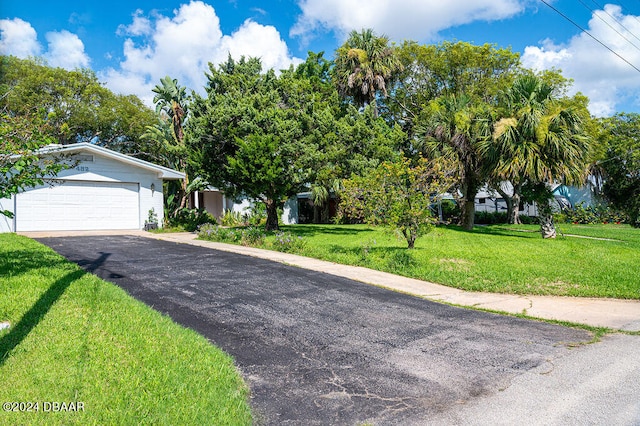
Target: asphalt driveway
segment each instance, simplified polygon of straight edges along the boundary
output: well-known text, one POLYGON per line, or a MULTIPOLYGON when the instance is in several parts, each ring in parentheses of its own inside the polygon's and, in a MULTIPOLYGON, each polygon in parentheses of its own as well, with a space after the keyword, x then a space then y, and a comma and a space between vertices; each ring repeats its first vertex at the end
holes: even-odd
POLYGON ((482 397, 496 394, 525 372, 555 361, 568 353, 567 344, 590 340, 590 333, 560 326, 456 308, 385 290, 346 279, 263 260, 201 247, 133 236, 93 236, 37 239, 73 261, 87 268, 97 258, 106 259, 94 273, 122 287, 132 295, 185 326, 194 329, 233 356, 251 391, 251 402, 256 421, 261 424, 425 424, 435 417, 482 397))

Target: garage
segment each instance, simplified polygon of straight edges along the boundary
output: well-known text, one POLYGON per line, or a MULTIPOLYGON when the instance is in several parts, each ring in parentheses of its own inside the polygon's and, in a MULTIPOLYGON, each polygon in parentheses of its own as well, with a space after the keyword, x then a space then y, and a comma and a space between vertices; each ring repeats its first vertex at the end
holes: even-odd
POLYGON ((127 230, 142 229, 150 214, 155 215, 161 225, 163 217, 163 180, 185 178, 183 173, 90 144, 83 143, 73 145, 48 147, 43 152, 43 157, 58 156, 74 166, 63 171, 43 185, 31 188, 9 199, 0 200, 0 208, 11 210, 15 216, 11 219, 0 220, 0 232, 127 230))
POLYGON ((39 187, 25 193, 17 199, 16 208, 16 229, 22 231, 64 230, 135 229, 139 227, 139 195, 138 184, 134 183, 106 182, 94 182, 63 180, 56 180, 49 186, 39 187))

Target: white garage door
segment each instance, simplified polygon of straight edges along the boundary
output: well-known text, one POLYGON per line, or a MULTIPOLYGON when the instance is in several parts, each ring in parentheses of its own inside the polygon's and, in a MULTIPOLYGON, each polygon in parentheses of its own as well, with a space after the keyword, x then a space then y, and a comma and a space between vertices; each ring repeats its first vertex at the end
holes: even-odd
POLYGON ((139 229, 139 185, 135 183, 105 182, 71 181, 57 181, 53 187, 47 186, 35 188, 19 195, 16 201, 16 231, 74 230, 139 229))

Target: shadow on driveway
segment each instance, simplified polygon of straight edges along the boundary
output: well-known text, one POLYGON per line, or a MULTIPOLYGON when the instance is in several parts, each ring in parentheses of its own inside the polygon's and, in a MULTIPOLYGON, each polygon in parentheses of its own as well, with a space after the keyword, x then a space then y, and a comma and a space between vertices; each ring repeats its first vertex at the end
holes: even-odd
POLYGON ((565 355, 568 351, 565 344, 590 340, 587 332, 544 323, 455 308, 337 277, 268 261, 196 246, 131 236, 44 238, 38 240, 80 265, 106 251, 112 254, 93 273, 117 284, 139 299, 183 325, 194 329, 233 356, 251 391, 251 402, 256 422, 260 424, 425 424, 432 416, 505 388, 515 376, 565 355))

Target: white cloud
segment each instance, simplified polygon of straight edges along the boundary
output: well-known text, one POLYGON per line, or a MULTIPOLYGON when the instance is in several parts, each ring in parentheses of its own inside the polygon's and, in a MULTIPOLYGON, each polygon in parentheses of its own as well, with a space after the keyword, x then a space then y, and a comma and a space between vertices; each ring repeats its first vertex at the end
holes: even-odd
POLYGON ((133 22, 129 25, 121 25, 118 27, 117 34, 120 35, 131 35, 133 36, 150 35, 152 31, 151 21, 147 18, 143 16, 143 11, 139 8, 133 15, 133 22))
MULTIPOLYGON (((35 57, 42 55, 42 47, 37 39, 37 33, 31 24, 20 19, 16 18, 12 20, 0 20, 0 54, 13 55, 19 58, 35 57)), ((64 30, 59 32, 48 32, 45 37, 48 43, 48 49, 43 55, 49 65, 69 69, 88 66, 90 61, 84 50, 84 45, 78 36, 64 30)))
POLYGON ((84 68, 88 67, 90 61, 88 56, 84 51, 84 45, 78 36, 64 30, 59 32, 50 32, 45 35, 48 45, 48 49, 45 57, 49 65, 55 67, 59 67, 71 70, 77 68, 84 68))
POLYGON ((21 58, 26 58, 32 56, 38 56, 41 51, 41 47, 37 40, 37 33, 30 23, 17 18, 11 20, 7 19, 0 20, 0 53, 4 55, 12 55, 21 58))
POLYGON ((412 39, 422 41, 432 40, 440 30, 476 21, 492 21, 511 17, 524 10, 524 0, 450 0, 446 1, 440 0, 299 0, 299 5, 302 10, 302 14, 290 33, 294 36, 310 37, 314 32, 322 30, 333 30, 343 36, 352 30, 359 30, 363 28, 371 28, 380 34, 386 34, 393 40, 412 39))
MULTIPOLYGON (((547 40, 539 46, 530 46, 526 48, 522 57, 523 66, 540 70, 554 68, 561 69, 564 76, 574 80, 573 92, 580 91, 590 98, 590 112, 597 116, 607 116, 613 114, 624 102, 640 103, 640 72, 601 45, 584 32, 573 37, 564 45, 557 45, 547 40)), ((634 34, 640 34, 640 22, 637 17, 623 14, 619 6, 608 4, 601 10, 595 12, 588 24, 587 31, 639 69, 640 67, 640 51, 637 47, 640 43, 634 34), (625 26, 627 31, 619 23, 625 26)))
POLYGON ((144 17, 139 10, 133 16, 133 24, 119 27, 118 34, 132 36, 125 40, 123 47, 124 59, 117 69, 110 68, 100 73, 100 77, 107 82, 108 87, 116 92, 138 94, 146 103, 151 104, 152 94, 151 89, 166 75, 177 78, 180 84, 200 92, 205 85, 209 62, 218 64, 226 60, 229 54, 238 59, 241 55, 261 57, 265 69, 271 68, 280 69, 301 61, 290 55, 286 44, 274 27, 262 25, 250 20, 245 21, 243 25, 231 35, 223 35, 218 17, 213 7, 200 1, 193 1, 174 11, 174 17, 168 17, 154 13, 149 17, 144 17))

